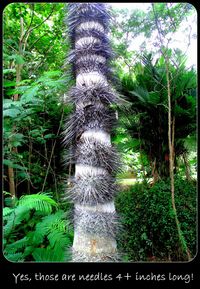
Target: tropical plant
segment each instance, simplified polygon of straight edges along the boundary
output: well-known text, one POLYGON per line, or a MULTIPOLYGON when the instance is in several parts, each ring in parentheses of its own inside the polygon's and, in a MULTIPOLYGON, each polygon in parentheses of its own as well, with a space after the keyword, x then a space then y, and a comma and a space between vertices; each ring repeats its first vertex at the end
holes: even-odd
MULTIPOLYGON (((131 111, 125 124, 126 128, 133 138, 139 140, 138 150, 142 150, 147 156, 152 168, 152 174, 155 178, 160 177, 169 177, 169 160, 168 137, 168 118, 166 79, 164 61, 162 56, 153 65, 151 54, 142 56, 142 64, 138 62, 135 67, 135 74, 125 74, 122 78, 122 92, 132 104, 131 111)), ((172 114, 175 118, 175 165, 177 165, 177 158, 187 151, 184 143, 187 137, 194 134, 196 130, 196 72, 192 69, 188 71, 185 67, 184 62, 182 57, 176 53, 176 61, 177 65, 175 66, 174 62, 170 64, 170 72, 172 76, 171 84, 172 98, 172 114), (175 69, 178 65, 179 70, 175 69)))
POLYGON ((69 57, 76 79, 76 86, 71 89, 70 93, 70 98, 76 108, 74 113, 67 124, 64 133, 64 140, 65 144, 72 144, 72 160, 75 164, 75 175, 72 181, 72 188, 69 189, 67 195, 74 203, 74 226, 73 261, 90 261, 92 262, 116 260, 117 256, 116 234, 117 220, 113 199, 116 192, 116 187, 114 176, 118 168, 118 158, 117 153, 111 144, 110 135, 113 124, 116 118, 114 110, 109 105, 116 103, 116 96, 109 80, 111 76, 109 66, 109 62, 112 56, 112 52, 110 48, 107 33, 109 18, 109 13, 106 9, 105 4, 95 3, 74 3, 68 4, 69 12, 67 24, 69 28, 69 33, 72 45, 72 50, 69 57))
MULTIPOLYGON (((169 179, 149 185, 145 184, 151 175, 164 177, 168 176, 167 125, 166 71, 163 57, 154 62, 156 54, 160 48, 160 44, 155 38, 156 32, 155 17, 152 8, 145 12, 139 10, 107 11, 103 3, 75 3, 67 5, 63 3, 11 3, 3 10, 3 92, 4 96, 3 105, 4 124, 3 133, 4 146, 3 159, 4 202, 3 219, 3 230, 4 256, 11 262, 55 262, 71 260, 71 245, 73 261, 117 261, 120 251, 128 255, 123 261, 186 260, 184 252, 180 250, 174 219, 174 213, 170 205, 169 179), (116 86, 126 97, 124 111, 119 104, 119 99, 113 86, 113 74, 111 66, 121 82, 114 80, 116 86), (119 148, 127 171, 118 170, 118 155, 110 140, 119 148), (146 36, 138 54, 135 44, 137 36, 146 36), (116 234, 120 228, 116 211, 121 213, 125 231, 120 229, 120 234, 116 234), (62 144, 63 137, 67 148, 66 167, 62 165, 62 158, 66 156, 62 144), (122 178, 122 191, 116 199, 118 178, 122 178), (71 202, 75 205, 73 218, 75 235, 71 225, 71 202), (136 177, 145 180, 140 184, 130 188, 130 184, 135 183, 136 177), (63 126, 72 108, 75 108, 70 120, 63 126), (68 10, 67 29, 63 19, 68 10), (150 43, 157 41, 155 48, 151 52, 150 43), (143 56, 146 47, 152 56, 143 56), (110 46, 110 40, 116 53, 114 58, 110 46), (66 203, 60 198, 65 193, 66 203), (119 124, 115 130, 116 115, 119 124), (68 177, 67 188, 63 184, 68 177), (162 150, 160 156, 158 152, 159 145, 162 150), (69 52, 69 57, 65 63, 65 57, 69 52), (110 11, 113 17, 109 22, 110 11), (108 23, 111 29, 108 35, 108 23), (63 107, 63 99, 67 101, 63 107), (70 89, 76 80, 76 85, 70 89)), ((194 70, 185 68, 185 61, 180 52, 167 49, 162 47, 172 61, 169 66, 172 95, 172 113, 175 118, 175 198, 184 248, 188 248, 192 257, 195 253, 195 210, 196 198, 189 165, 196 174, 196 141, 194 133, 196 128, 196 74, 194 70), (177 180, 177 173, 187 178, 177 180)), ((184 23, 190 13, 195 14, 193 5, 186 3, 155 3, 154 8, 163 29, 164 41, 168 41, 172 32, 180 27, 184 30, 184 23)), ((188 18, 187 26, 182 35, 188 40, 193 41, 193 23, 188 18)))
POLYGON ((22 262, 23 261, 43 261, 47 262, 54 261, 65 261, 70 260, 70 254, 69 247, 71 244, 73 236, 72 228, 69 222, 66 218, 66 213, 62 210, 58 208, 58 205, 49 194, 41 193, 31 195, 26 195, 14 200, 14 204, 10 202, 10 198, 6 198, 6 202, 13 206, 6 206, 3 210, 3 214, 4 228, 3 232, 4 250, 4 256, 10 261, 22 262))
MULTIPOLYGON (((183 253, 180 249, 176 225, 174 221, 174 213, 171 204, 170 179, 163 181, 162 179, 152 186, 146 183, 137 183, 123 192, 119 193, 116 199, 116 207, 120 214, 122 223, 124 228, 120 236, 119 247, 124 256, 124 261, 148 261, 152 262, 159 261, 182 261, 188 259, 184 251, 183 253)), ((192 258, 195 256, 197 248, 197 232, 196 189, 196 183, 192 181, 189 182, 179 177, 175 177, 175 197, 178 216, 180 223, 181 229, 192 258)))
MULTIPOLYGON (((14 184, 18 198, 25 189, 30 194, 31 191, 46 190, 48 182, 52 183, 52 179, 54 180, 52 189, 58 194, 58 190, 57 186, 60 181, 59 175, 55 170, 59 171, 60 155, 55 155, 55 151, 61 146, 59 141, 60 133, 64 117, 70 112, 70 105, 63 110, 61 97, 68 84, 66 76, 64 79, 61 71, 49 71, 45 73, 34 82, 27 82, 26 86, 24 82, 19 84, 18 88, 6 87, 7 81, 5 81, 5 97, 3 103, 4 129, 4 166, 5 177, 7 174, 7 169, 13 168, 15 177, 14 184), (17 92, 20 96, 18 101, 10 99, 8 95, 12 95, 17 92), (13 126, 16 129, 13 131, 13 126)), ((8 184, 5 180, 4 191, 9 189, 7 185, 11 183, 8 177, 8 184)))
MULTIPOLYGON (((43 180, 43 175, 40 175, 31 179, 30 165, 31 163, 31 154, 34 154, 32 160, 37 164, 36 167, 40 169, 43 174, 45 163, 38 161, 38 157, 32 152, 37 148, 35 146, 32 150, 32 135, 23 137, 25 128, 35 124, 35 130, 44 123, 47 123, 47 114, 43 112, 44 118, 40 126, 37 121, 37 114, 32 112, 38 109, 40 114, 41 108, 47 109, 48 98, 44 99, 45 104, 38 101, 35 97, 40 93, 38 89, 40 85, 37 81, 45 71, 60 71, 60 68, 64 61, 64 49, 67 50, 67 46, 63 39, 63 29, 61 29, 64 12, 62 8, 64 4, 52 3, 33 4, 21 3, 11 3, 5 7, 3 15, 4 35, 3 47, 4 89, 4 98, 11 100, 16 101, 16 104, 12 103, 12 107, 7 110, 5 116, 12 119, 8 119, 7 126, 9 130, 9 135, 6 142, 9 148, 9 153, 13 159, 8 162, 5 171, 5 179, 9 187, 5 189, 10 191, 13 197, 18 196, 19 190, 24 191, 20 187, 27 184, 29 194, 31 189, 35 189, 43 180), (23 152, 25 147, 29 147, 29 153, 25 156, 19 152, 21 143, 23 143, 23 152), (20 100, 21 95, 26 91, 26 103, 22 108, 20 100), (22 119, 23 127, 17 127, 22 119), (36 177, 38 184, 33 184, 36 177), (34 81, 38 84, 33 88, 34 81), (13 161, 14 165, 18 165, 18 168, 12 166, 13 161), (28 167, 26 163, 29 163, 28 167)), ((55 124, 59 124, 59 119, 62 114, 56 115, 57 110, 62 108, 54 105, 55 111, 52 115, 56 118, 55 124)), ((49 87, 43 87, 44 94, 49 94, 49 90, 51 89, 50 82, 47 81, 49 87)), ((56 99, 57 92, 52 89, 50 93, 51 97, 56 99)), ((49 136, 56 133, 54 132, 49 132, 49 136)), ((48 143, 46 146, 48 151, 48 143)), ((50 136, 48 140, 50 143, 50 136)))

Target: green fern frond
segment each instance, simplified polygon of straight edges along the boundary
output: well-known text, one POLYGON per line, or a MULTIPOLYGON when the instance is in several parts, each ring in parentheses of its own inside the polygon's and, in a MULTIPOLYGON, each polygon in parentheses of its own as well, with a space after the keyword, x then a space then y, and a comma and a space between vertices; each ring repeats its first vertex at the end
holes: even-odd
POLYGON ((22 252, 17 252, 19 253, 13 253, 5 254, 4 257, 9 261, 18 262, 22 262, 24 261, 24 257, 22 252))
POLYGON ((43 241, 45 234, 45 232, 41 232, 37 230, 35 231, 28 232, 27 237, 29 240, 29 244, 33 245, 35 247, 39 246, 43 241))
POLYGON ((29 246, 25 247, 23 255, 24 255, 24 258, 28 256, 32 255, 32 253, 35 248, 34 246, 29 246))
MULTIPOLYGON (((41 222, 37 224, 34 232, 29 233, 28 237, 29 237, 33 244, 37 245, 43 242, 45 236, 50 240, 48 241, 52 244, 52 248, 55 244, 53 244, 56 243, 56 238, 57 236, 57 240, 62 239, 62 236, 65 236, 65 238, 68 239, 67 243, 69 243, 72 241, 69 239, 72 235, 68 233, 73 229, 71 229, 67 220, 63 220, 63 215, 64 213, 61 209, 54 214, 49 215, 44 217, 43 218, 41 222), (55 233, 51 235, 50 236, 48 235, 52 233, 55 233), (54 239, 50 241, 51 237, 54 239), (68 236, 70 237, 66 237, 66 236, 68 236)), ((66 244, 62 240, 62 244, 60 244, 62 247, 66 244)))
POLYGON ((130 92, 130 93, 135 96, 145 105, 148 103, 149 99, 149 95, 148 91, 145 88, 141 87, 137 87, 139 88, 134 88, 136 89, 130 92))
POLYGON ((40 211, 46 213, 44 214, 49 214, 52 212, 52 208, 58 206, 56 202, 48 195, 43 193, 37 193, 39 194, 26 195, 21 197, 19 201, 19 205, 27 206, 30 209, 35 209, 36 211, 40 211))
POLYGON ((36 225, 36 229, 34 233, 34 240, 40 239, 40 240, 44 238, 44 236, 48 234, 50 230, 51 226, 53 226, 53 224, 62 218, 62 215, 63 211, 59 211, 54 214, 53 214, 43 217, 42 222, 41 222, 36 225))
POLYGON ((4 218, 4 220, 6 223, 6 225, 4 227, 4 237, 7 237, 15 228, 18 225, 24 220, 26 221, 30 217, 30 213, 29 208, 28 208, 24 206, 17 206, 9 216, 9 218, 4 218))
POLYGON ((4 218, 9 215, 13 212, 13 209, 9 208, 10 207, 6 207, 4 208, 3 209, 3 218, 4 218))
POLYGON ((70 246, 71 244, 71 242, 68 236, 67 235, 62 233, 58 231, 54 231, 50 233, 49 233, 47 237, 49 241, 50 245, 52 249, 58 247, 62 249, 63 249, 70 246))
POLYGON ((25 237, 21 239, 16 241, 16 242, 9 244, 5 247, 5 252, 9 253, 13 252, 12 253, 18 252, 16 251, 23 249, 28 243, 28 239, 29 238, 25 237))
POLYGON ((56 251, 48 248, 36 248, 32 254, 35 261, 40 262, 44 262, 63 261, 64 259, 64 251, 59 248, 58 247, 56 251))
POLYGON ((37 261, 60 261, 64 260, 64 253, 68 247, 72 244, 71 236, 69 233, 71 229, 67 220, 63 220, 64 213, 61 209, 54 214, 47 216, 43 217, 42 222, 37 224, 35 232, 33 234, 32 239, 34 242, 38 240, 42 241, 46 237, 48 238, 49 244, 47 248, 37 248, 40 250, 34 250, 32 256, 37 261))

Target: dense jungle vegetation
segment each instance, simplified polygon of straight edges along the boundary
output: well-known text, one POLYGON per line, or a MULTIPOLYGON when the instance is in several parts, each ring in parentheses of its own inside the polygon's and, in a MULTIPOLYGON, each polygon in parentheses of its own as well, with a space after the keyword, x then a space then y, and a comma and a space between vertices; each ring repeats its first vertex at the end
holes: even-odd
MULTIPOLYGON (((192 31, 192 22, 196 16, 196 9, 190 3, 155 3, 146 10, 134 8, 134 4, 130 5, 133 9, 124 9, 110 8, 113 19, 109 36, 115 56, 111 64, 116 82, 116 90, 123 101, 121 106, 117 107, 118 124, 113 132, 112 139, 121 155, 123 168, 117 179, 119 191, 115 201, 118 214, 122 223, 118 238, 118 248, 124 262, 150 261, 183 261, 192 259, 196 255, 197 233, 197 193, 196 189, 197 169, 196 126, 197 84, 195 67, 187 66, 187 59, 191 56, 186 53, 196 35, 192 31), (181 50, 179 45, 170 46, 182 27, 182 41, 187 43, 186 51, 181 50), (139 36, 144 39, 139 50, 135 50, 134 44, 139 36)), ((66 188, 70 186, 69 178, 73 174, 74 166, 65 164, 65 150, 62 144, 63 137, 62 132, 64 122, 72 110, 72 105, 64 103, 68 91, 74 82, 73 76, 67 58, 70 47, 67 34, 67 26, 64 20, 68 10, 64 3, 12 3, 5 7, 3 14, 3 95, 3 140, 4 144, 3 157, 3 215, 4 231, 3 236, 4 256, 10 261, 20 262, 29 261, 70 261, 70 249, 73 239, 73 223, 71 219, 72 205, 63 198, 66 188)))

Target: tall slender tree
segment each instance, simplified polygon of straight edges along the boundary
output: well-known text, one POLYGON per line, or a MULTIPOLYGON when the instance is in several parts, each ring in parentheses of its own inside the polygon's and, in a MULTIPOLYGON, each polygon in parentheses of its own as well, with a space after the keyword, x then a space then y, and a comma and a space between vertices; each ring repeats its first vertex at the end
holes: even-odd
POLYGON ((66 125, 64 132, 64 140, 66 145, 71 144, 72 148, 71 158, 75 163, 75 174, 72 180, 72 186, 67 192, 67 198, 70 198, 74 203, 74 238, 72 252, 72 260, 79 262, 83 261, 90 262, 99 262, 114 261, 118 260, 116 237, 116 232, 118 225, 118 220, 113 199, 117 191, 117 187, 115 181, 115 175, 119 167, 119 158, 117 153, 111 142, 111 131, 116 121, 116 114, 111 105, 117 103, 117 97, 111 83, 112 75, 109 63, 113 56, 109 43, 108 34, 108 27, 110 16, 104 3, 73 3, 68 5, 68 11, 67 24, 71 41, 72 49, 68 58, 72 66, 73 73, 76 80, 76 84, 69 93, 69 100, 75 104, 75 111, 66 125))

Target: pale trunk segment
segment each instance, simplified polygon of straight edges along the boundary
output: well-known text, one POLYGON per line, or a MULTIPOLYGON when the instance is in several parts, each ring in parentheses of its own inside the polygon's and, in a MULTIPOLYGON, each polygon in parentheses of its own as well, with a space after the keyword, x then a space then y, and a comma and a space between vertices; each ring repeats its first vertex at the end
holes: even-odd
POLYGON ((114 177, 117 171, 119 162, 117 153, 112 146, 110 134, 115 118, 115 113, 110 109, 109 105, 116 102, 116 97, 109 80, 109 69, 108 64, 112 54, 107 37, 108 14, 104 4, 100 3, 74 3, 68 5, 69 9, 68 25, 72 42, 72 51, 69 56, 69 60, 72 64, 76 80, 76 86, 72 88, 70 96, 75 105, 76 109, 66 126, 64 141, 68 144, 70 141, 73 145, 73 152, 72 157, 75 163, 75 175, 73 181, 73 188, 68 190, 67 195, 74 203, 74 238, 72 252, 72 260, 79 262, 83 261, 92 262, 117 261, 117 245, 116 241, 117 219, 114 202, 114 196, 117 190, 114 177))

